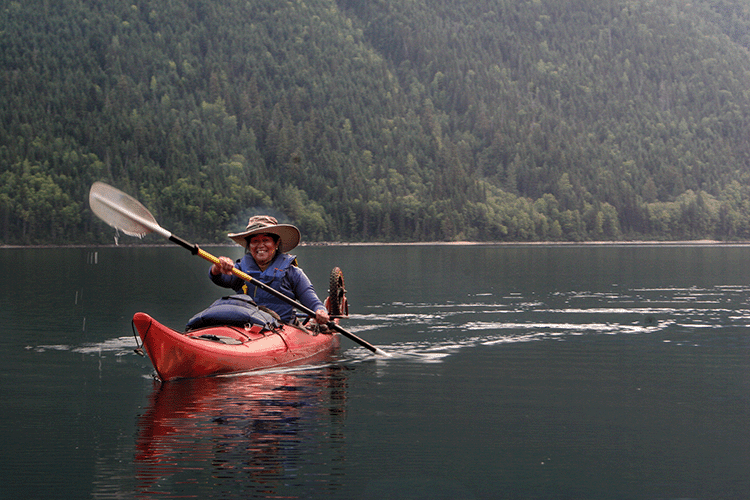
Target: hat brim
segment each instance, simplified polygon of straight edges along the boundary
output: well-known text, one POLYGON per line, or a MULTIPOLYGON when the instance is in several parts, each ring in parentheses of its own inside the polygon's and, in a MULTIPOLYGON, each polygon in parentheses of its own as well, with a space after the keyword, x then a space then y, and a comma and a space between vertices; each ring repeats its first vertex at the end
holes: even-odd
POLYGON ((301 238, 300 231, 295 226, 287 224, 279 224, 277 225, 263 227, 239 233, 229 233, 228 237, 235 241, 239 245, 247 248, 248 244, 247 238, 257 234, 266 234, 268 233, 277 235, 280 239, 279 246, 279 250, 284 253, 288 252, 294 248, 299 244, 301 238))

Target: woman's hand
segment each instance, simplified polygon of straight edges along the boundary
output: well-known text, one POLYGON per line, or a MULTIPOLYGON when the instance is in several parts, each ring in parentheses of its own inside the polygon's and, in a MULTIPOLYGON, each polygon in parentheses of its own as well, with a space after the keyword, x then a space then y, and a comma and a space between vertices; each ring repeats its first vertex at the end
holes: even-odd
POLYGON ((327 311, 325 310, 327 309, 318 309, 315 313, 315 318, 316 322, 320 325, 327 325, 331 321, 327 311))
POLYGON ((223 257, 219 257, 219 263, 212 266, 210 270, 211 274, 214 275, 223 274, 230 275, 233 273, 234 263, 232 260, 227 257, 221 256, 223 257))

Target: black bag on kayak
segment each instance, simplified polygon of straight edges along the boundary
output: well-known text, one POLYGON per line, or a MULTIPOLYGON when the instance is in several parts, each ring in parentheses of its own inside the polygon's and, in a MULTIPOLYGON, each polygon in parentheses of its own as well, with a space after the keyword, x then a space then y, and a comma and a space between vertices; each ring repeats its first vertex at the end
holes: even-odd
POLYGON ((209 307, 193 316, 186 325, 186 331, 194 330, 207 327, 224 325, 240 327, 250 324, 260 325, 267 329, 274 329, 280 327, 281 323, 275 313, 256 304, 250 296, 241 294, 219 298, 209 307))

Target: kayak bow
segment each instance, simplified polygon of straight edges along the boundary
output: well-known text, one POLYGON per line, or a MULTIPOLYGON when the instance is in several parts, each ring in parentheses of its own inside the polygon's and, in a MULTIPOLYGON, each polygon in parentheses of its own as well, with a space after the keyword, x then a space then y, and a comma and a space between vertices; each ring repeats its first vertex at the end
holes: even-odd
POLYGON ((331 333, 318 333, 302 328, 285 324, 271 331, 258 325, 243 328, 231 326, 213 326, 184 333, 179 332, 163 325, 147 314, 139 312, 134 315, 133 324, 153 365, 160 380, 167 381, 179 378, 194 378, 220 374, 251 371, 276 367, 312 363, 322 360, 339 346, 339 335, 331 333))

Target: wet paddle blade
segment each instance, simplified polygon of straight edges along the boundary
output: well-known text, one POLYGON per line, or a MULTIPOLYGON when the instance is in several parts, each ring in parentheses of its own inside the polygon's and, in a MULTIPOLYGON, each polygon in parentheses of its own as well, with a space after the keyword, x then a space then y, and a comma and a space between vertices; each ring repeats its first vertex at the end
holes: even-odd
POLYGON ((97 216, 109 225, 129 236, 142 237, 156 229, 152 226, 159 227, 152 214, 138 201, 125 193, 102 182, 95 182, 91 187, 89 195, 89 203, 92 210, 97 216))

